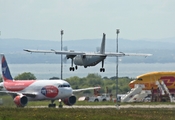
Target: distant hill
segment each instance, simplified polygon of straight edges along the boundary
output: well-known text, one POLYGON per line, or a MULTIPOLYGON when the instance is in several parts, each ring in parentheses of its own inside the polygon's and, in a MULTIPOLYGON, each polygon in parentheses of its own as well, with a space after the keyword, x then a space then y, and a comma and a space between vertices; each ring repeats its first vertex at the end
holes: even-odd
MULTIPOLYGON (((16 39, 2 39, 1 37, 0 42, 0 53, 4 53, 8 58, 8 60, 12 63, 28 63, 26 64, 33 63, 60 63, 60 55, 50 54, 45 55, 43 54, 39 54, 33 53, 31 54, 23 51, 23 49, 34 49, 51 50, 49 49, 61 50, 61 44, 60 40, 56 41, 46 40, 38 40, 16 39)), ((119 38, 119 51, 121 52, 144 53, 150 53, 154 55, 151 57, 147 57, 146 59, 143 57, 123 57, 121 58, 123 63, 138 63, 142 62, 149 63, 162 63, 175 62, 175 39, 171 38, 172 39, 153 40, 130 40, 119 38)), ((96 52, 96 48, 101 46, 101 39, 84 39, 82 40, 74 40, 64 41, 63 39, 63 46, 67 46, 68 50, 83 51, 92 52, 96 52)), ((111 52, 117 51, 116 50, 116 40, 114 39, 107 39, 106 42, 106 51, 111 52)), ((115 62, 115 58, 111 57, 110 57, 106 59, 106 63, 115 62)))

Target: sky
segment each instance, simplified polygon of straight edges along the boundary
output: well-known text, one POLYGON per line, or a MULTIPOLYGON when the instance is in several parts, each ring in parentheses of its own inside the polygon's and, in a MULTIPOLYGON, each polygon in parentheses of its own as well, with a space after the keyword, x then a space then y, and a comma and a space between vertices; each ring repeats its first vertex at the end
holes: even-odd
POLYGON ((106 32, 106 37, 109 39, 116 39, 116 29, 120 29, 119 38, 134 40, 151 39, 158 39, 171 38, 175 37, 175 0, 0 0, 0 29, 1 33, 0 38, 18 38, 22 39, 45 40, 60 40, 60 31, 64 29, 64 34, 63 36, 64 40, 92 39, 97 39, 102 38, 102 34, 106 32))

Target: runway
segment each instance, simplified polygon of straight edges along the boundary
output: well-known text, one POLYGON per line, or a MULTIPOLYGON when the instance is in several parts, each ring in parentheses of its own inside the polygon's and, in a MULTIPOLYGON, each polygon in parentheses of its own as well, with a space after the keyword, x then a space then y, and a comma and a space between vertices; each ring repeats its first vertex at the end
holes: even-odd
MULTIPOLYGON (((93 109, 97 109, 112 108, 117 109, 132 108, 175 108, 175 105, 122 105, 118 106, 112 105, 106 105, 100 106, 102 105, 96 106, 89 106, 85 105, 87 106, 80 105, 68 106, 64 105, 63 108, 68 108, 66 109, 73 108, 82 108, 93 109)), ((27 106, 27 108, 48 108, 48 106, 27 106)), ((58 107, 59 106, 55 107, 58 108, 58 107)))

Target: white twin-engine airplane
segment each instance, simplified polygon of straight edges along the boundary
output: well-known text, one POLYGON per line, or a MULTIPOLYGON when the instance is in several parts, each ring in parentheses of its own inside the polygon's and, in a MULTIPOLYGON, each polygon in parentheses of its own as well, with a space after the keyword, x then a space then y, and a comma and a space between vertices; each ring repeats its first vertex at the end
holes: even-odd
POLYGON ((23 107, 27 105, 28 101, 51 100, 51 104, 48 105, 48 107, 54 107, 57 105, 53 103, 56 100, 60 100, 64 102, 64 104, 71 106, 72 105, 76 103, 76 98, 73 94, 73 93, 82 91, 87 90, 95 89, 99 89, 101 87, 92 87, 83 89, 79 89, 73 90, 68 82, 67 82, 63 80, 14 80, 12 77, 8 66, 4 55, 2 54, 0 54, 1 58, 2 72, 3 82, 0 83, 1 93, 6 93, 10 94, 13 98, 15 104, 19 107, 23 107))
POLYGON ((47 50, 35 50, 25 49, 23 50, 29 52, 34 53, 32 52, 37 53, 50 53, 61 54, 65 54, 67 59, 71 58, 71 64, 70 71, 74 71, 74 70, 79 68, 76 66, 84 66, 84 68, 86 68, 90 66, 94 66, 98 64, 100 62, 102 62, 102 68, 100 68, 100 72, 105 72, 104 65, 104 60, 107 56, 111 57, 115 57, 119 56, 117 57, 128 56, 143 56, 148 57, 146 56, 151 56, 152 54, 133 53, 128 53, 118 52, 120 53, 112 52, 105 52, 105 38, 106 40, 105 36, 106 36, 103 32, 103 37, 102 39, 100 51, 96 53, 79 52, 73 51, 63 51, 47 50), (75 64, 75 68, 73 67, 73 63, 75 64))

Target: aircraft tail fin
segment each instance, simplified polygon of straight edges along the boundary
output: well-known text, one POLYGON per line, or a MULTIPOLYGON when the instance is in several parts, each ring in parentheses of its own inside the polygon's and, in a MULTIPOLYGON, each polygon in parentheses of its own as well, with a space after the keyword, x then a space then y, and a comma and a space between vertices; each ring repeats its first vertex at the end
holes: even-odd
POLYGON ((2 75, 3 81, 10 80, 14 81, 13 80, 13 79, 10 72, 8 65, 5 58, 4 54, 0 54, 1 58, 1 65, 2 75))
POLYGON ((100 53, 103 54, 105 53, 105 44, 106 34, 104 32, 103 35, 101 46, 100 53))

